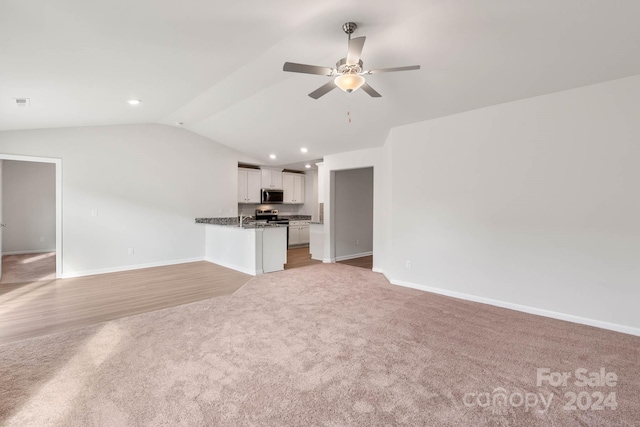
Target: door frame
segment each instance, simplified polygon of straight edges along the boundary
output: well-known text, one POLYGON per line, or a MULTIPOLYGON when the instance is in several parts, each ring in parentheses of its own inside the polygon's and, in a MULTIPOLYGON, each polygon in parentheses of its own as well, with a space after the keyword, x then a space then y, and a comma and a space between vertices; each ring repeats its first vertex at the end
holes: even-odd
POLYGON ((7 160, 33 162, 44 163, 51 163, 55 165, 55 205, 56 241, 56 278, 63 278, 63 247, 62 224, 62 159, 58 158, 53 158, 17 155, 6 154, 0 153, 0 160, 7 160))
MULTIPOLYGON (((329 186, 330 190, 329 201, 329 235, 330 239, 329 252, 329 258, 322 261, 324 262, 335 263, 336 262, 336 232, 335 228, 336 210, 335 192, 336 184, 336 174, 344 171, 364 169, 372 169, 373 176, 372 181, 373 201, 372 205, 373 215, 372 242, 372 256, 375 257, 376 219, 376 165, 370 165, 368 166, 360 166, 336 169, 327 171, 329 175, 329 186)), ((325 210, 325 223, 327 217, 327 213, 325 210)), ((327 205, 325 200, 325 209, 327 205)))

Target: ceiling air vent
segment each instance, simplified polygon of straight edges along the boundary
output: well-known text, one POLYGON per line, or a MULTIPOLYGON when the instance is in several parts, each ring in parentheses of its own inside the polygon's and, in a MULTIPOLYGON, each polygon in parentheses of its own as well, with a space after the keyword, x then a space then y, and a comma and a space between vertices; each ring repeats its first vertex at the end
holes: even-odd
POLYGON ((28 108, 30 105, 30 99, 28 98, 14 98, 15 105, 18 107, 24 108, 28 108))

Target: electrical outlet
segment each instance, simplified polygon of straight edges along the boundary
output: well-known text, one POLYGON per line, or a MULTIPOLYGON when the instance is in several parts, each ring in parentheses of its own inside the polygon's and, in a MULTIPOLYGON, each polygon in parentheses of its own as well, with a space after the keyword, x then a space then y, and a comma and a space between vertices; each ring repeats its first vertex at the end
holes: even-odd
POLYGON ((358 240, 356 240, 356 245, 359 246, 360 241, 358 240))
POLYGON ((412 266, 412 264, 410 260, 406 260, 405 263, 405 267, 406 269, 410 269, 412 266))
POLYGON ((134 248, 128 248, 128 255, 134 255, 134 248))
POLYGON ((96 209, 92 209, 91 212, 91 216, 93 217, 97 217, 98 215, 98 210, 96 209))
POLYGON ((44 242, 45 240, 45 239, 42 235, 39 240, 41 241, 39 242, 44 242))

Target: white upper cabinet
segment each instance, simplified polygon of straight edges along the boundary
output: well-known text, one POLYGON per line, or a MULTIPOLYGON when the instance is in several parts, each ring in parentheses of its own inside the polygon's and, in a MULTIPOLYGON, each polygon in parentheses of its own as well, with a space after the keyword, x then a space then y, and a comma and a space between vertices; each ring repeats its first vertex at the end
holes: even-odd
POLYGON ((261 174, 260 170, 254 169, 248 169, 238 168, 238 203, 251 203, 260 204, 261 174))
POLYGON ((273 169, 261 168, 261 188, 272 189, 283 189, 283 174, 281 169, 273 169))
POLYGON ((294 173, 282 173, 283 187, 284 192, 283 197, 283 203, 288 204, 304 204, 305 175, 294 173))

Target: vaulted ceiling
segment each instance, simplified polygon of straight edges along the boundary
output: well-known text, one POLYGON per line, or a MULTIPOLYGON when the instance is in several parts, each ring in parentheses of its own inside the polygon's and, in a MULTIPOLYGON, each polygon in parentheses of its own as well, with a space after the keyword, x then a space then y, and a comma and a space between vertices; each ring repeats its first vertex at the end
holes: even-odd
POLYGON ((605 81, 640 73, 640 31, 637 24, 640 6, 638 0, 405 0, 391 1, 351 0, 252 0, 228 2, 206 0, 113 0, 102 2, 79 0, 3 0, 0 4, 0 130, 140 123, 159 123, 183 127, 238 150, 266 164, 289 164, 338 152, 382 145, 392 127, 509 101, 605 81), (362 58, 366 69, 421 64, 422 70, 367 76, 367 81, 383 96, 374 100, 360 90, 350 94, 335 90, 316 101, 306 95, 326 82, 330 77, 287 73, 281 70, 285 61, 333 67, 346 53, 347 37, 341 28, 345 21, 355 21, 359 27, 354 36, 367 36, 362 58), (15 108, 13 98, 30 98, 30 108, 15 108), (133 97, 143 102, 134 108, 125 102, 133 97), (275 161, 268 158, 269 152, 278 154, 275 161), (308 147, 308 154, 299 153, 302 146, 308 147))

